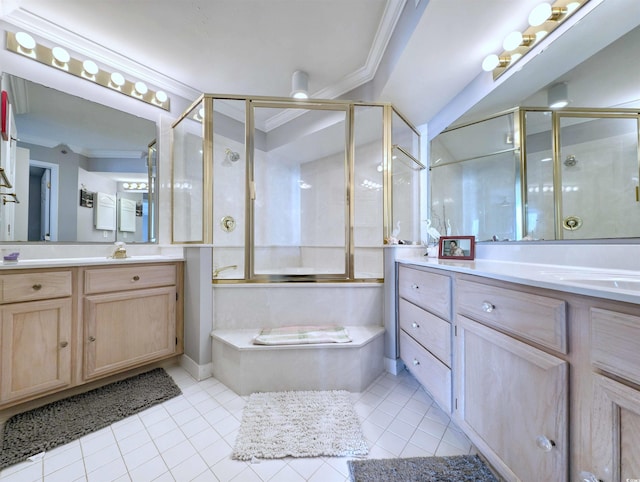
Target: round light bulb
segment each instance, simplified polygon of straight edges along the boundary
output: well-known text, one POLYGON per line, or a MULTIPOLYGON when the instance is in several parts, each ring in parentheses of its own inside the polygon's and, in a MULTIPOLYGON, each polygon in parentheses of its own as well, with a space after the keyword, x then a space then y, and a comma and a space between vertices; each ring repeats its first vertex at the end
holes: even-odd
POLYGON ((145 189, 147 186, 147 184, 145 183, 139 183, 139 188, 141 189, 145 189))
POLYGON ((161 103, 162 103, 166 102, 168 98, 166 93, 163 91, 157 91, 155 95, 156 99, 161 103))
POLYGON ((121 87, 125 82, 124 76, 117 72, 115 72, 111 74, 111 82, 115 85, 119 87, 121 87))
POLYGON ((124 182, 123 184, 123 188, 125 189, 129 189, 130 185, 128 182, 124 182))
POLYGON ((21 47, 26 50, 34 50, 36 43, 32 36, 24 32, 17 32, 15 36, 16 40, 21 47))
POLYGON ((535 36, 535 40, 536 44, 538 42, 548 34, 548 32, 544 30, 539 30, 541 31, 536 32, 535 36))
POLYGON ((198 114, 200 118, 204 118, 205 110, 205 109, 206 108, 202 107, 198 110, 198 114))
POLYGON ((95 75, 98 73, 99 69, 97 65, 94 61, 90 60, 85 60, 83 63, 83 68, 86 73, 90 75, 95 75))
POLYGON ((52 50, 52 54, 55 60, 62 64, 66 64, 70 59, 70 55, 69 54, 64 48, 60 47, 54 47, 52 50))
POLYGON ((548 3, 541 3, 532 10, 529 15, 528 19, 529 25, 534 27, 541 25, 551 16, 552 12, 552 6, 548 3))
POLYGON ((486 57, 482 63, 482 66, 483 70, 489 72, 495 69, 500 63, 499 56, 495 54, 491 54, 486 57))
POLYGON ((136 189, 138 188, 138 184, 134 182, 135 183, 131 183, 130 186, 131 189, 136 189))
POLYGON ((307 99, 309 95, 304 92, 296 92, 293 94, 293 98, 300 99, 307 99))
POLYGON ((503 47, 505 51, 510 51, 514 50, 520 46, 523 40, 522 32, 515 31, 508 34, 505 38, 503 42, 503 47))
POLYGON ((145 83, 141 81, 137 81, 134 86, 136 91, 138 94, 143 95, 147 93, 148 92, 148 88, 145 83))
POLYGON ((517 61, 518 59, 522 57, 522 54, 518 53, 515 53, 511 55, 511 63, 513 63, 517 61))

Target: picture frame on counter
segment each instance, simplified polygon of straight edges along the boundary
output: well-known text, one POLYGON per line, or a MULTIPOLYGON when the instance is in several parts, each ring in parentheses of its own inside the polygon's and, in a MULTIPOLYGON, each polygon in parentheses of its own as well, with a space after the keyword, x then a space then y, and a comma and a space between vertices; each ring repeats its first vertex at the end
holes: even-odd
POLYGON ((464 260, 471 260, 475 259, 475 236, 442 236, 439 240, 439 245, 438 258, 441 259, 464 260))

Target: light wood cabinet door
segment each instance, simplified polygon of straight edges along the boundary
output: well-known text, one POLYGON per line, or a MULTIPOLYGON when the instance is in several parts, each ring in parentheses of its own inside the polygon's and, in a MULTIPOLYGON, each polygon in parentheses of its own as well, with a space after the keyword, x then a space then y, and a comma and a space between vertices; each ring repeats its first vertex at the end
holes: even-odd
POLYGON ((2 403, 18 399, 28 398, 38 394, 65 388, 71 384, 71 338, 72 323, 71 298, 4 305, 0 309, 2 324, 0 334, 2 352, 0 358, 1 370, 0 399, 2 403))
POLYGON ((84 303, 84 379, 96 378, 128 368, 146 363, 172 355, 176 350, 176 290, 175 286, 142 290, 137 290, 85 296, 84 303))
POLYGON ((606 482, 631 481, 640 479, 640 391, 634 389, 598 374, 593 374, 594 403, 592 413, 591 459, 592 467, 581 468, 592 474, 595 480, 606 482))
POLYGON ((550 481, 559 482, 566 481, 568 476, 568 363, 463 316, 458 316, 457 344, 456 417, 465 428, 471 440, 507 480, 530 482, 550 481))

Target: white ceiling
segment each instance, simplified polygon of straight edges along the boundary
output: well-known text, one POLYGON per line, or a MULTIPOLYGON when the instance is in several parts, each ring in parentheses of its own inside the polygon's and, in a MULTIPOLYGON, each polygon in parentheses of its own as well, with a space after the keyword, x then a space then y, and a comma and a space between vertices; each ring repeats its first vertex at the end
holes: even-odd
MULTIPOLYGON (((487 53, 499 52, 502 39, 509 31, 525 28, 528 13, 540 0, 332 0, 4 0, 0 13, 6 22, 27 28, 40 37, 48 36, 50 41, 71 42, 70 49, 92 46, 120 54, 121 64, 140 65, 139 73, 169 82, 175 93, 194 97, 199 92, 279 96, 289 96, 293 71, 300 69, 309 72, 311 93, 316 98, 335 98, 381 75, 379 65, 395 27, 394 60, 384 66, 384 78, 375 99, 394 103, 414 125, 422 125, 439 116, 454 101, 460 103, 451 121, 475 105, 476 114, 519 105, 563 75, 568 78, 571 69, 640 22, 640 0, 590 0, 593 11, 557 40, 544 46, 516 72, 495 83, 479 67, 487 53), (424 10, 415 28, 398 20, 402 7, 408 9, 404 15, 424 10), (459 91, 478 84, 477 100, 456 101, 459 91), (555 55, 554 68, 544 68, 544 62, 555 55), (533 67, 545 75, 531 75, 533 67), (601 21, 596 17, 609 8, 601 21), (608 32, 600 40, 601 28, 608 32), (479 101, 495 88, 494 93, 479 101)), ((634 64, 626 59, 622 68, 632 80, 640 69, 629 71, 634 64)), ((599 91, 609 81, 598 78, 599 91)), ((595 92, 592 86, 585 91, 593 98, 595 92)), ((606 72, 620 68, 607 64, 606 72)))

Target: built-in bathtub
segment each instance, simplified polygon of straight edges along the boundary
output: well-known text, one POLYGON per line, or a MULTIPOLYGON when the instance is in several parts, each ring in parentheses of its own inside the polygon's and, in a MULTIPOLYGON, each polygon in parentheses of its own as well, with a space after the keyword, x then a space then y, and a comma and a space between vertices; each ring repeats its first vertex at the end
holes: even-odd
POLYGON ((306 390, 322 390, 341 389, 358 392, 363 390, 384 371, 383 283, 278 283, 248 284, 217 284, 213 286, 212 375, 242 396, 258 391, 306 390), (344 344, 332 343, 309 345, 264 346, 252 344, 251 340, 264 327, 324 325, 346 325, 353 342, 344 344))

